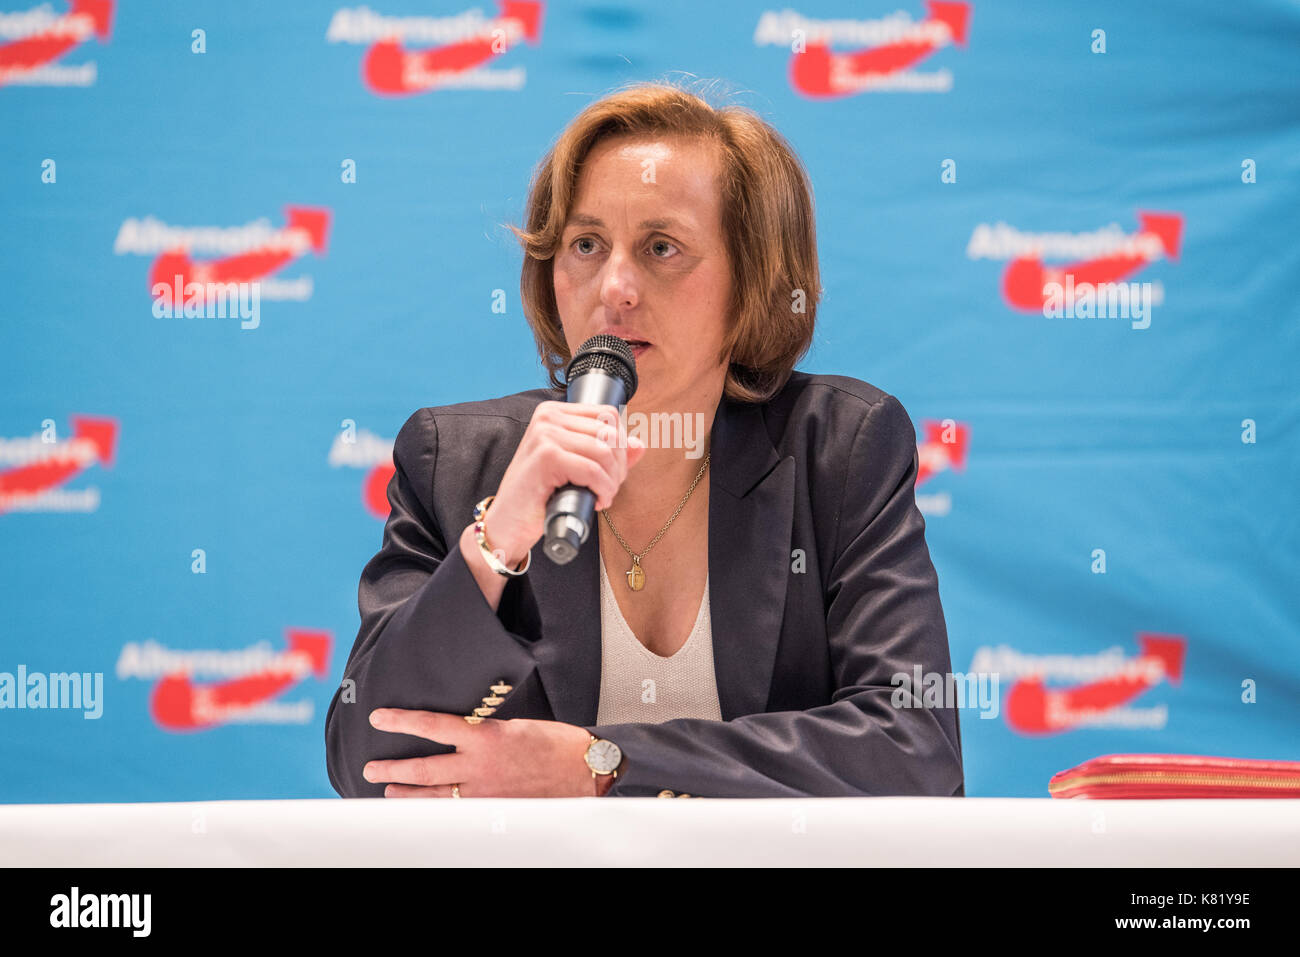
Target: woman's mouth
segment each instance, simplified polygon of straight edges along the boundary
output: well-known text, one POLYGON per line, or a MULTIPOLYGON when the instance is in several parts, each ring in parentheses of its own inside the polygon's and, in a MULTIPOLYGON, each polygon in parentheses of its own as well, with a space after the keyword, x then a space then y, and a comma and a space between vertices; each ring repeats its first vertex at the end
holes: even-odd
POLYGON ((631 349, 635 359, 639 359, 651 346, 649 343, 638 340, 627 339, 625 340, 631 349))

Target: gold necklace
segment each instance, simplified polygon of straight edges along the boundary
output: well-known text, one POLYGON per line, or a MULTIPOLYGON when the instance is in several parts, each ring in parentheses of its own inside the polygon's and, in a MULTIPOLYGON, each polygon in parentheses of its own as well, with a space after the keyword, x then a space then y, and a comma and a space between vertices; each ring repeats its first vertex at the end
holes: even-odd
POLYGON ((654 538, 639 554, 633 553, 614 525, 610 516, 608 507, 601 512, 619 543, 632 558, 633 564, 626 574, 628 586, 632 591, 638 591, 644 588, 646 577, 641 565, 640 560, 664 534, 683 508, 708 466, 711 453, 705 455, 704 463, 671 517, 654 538))

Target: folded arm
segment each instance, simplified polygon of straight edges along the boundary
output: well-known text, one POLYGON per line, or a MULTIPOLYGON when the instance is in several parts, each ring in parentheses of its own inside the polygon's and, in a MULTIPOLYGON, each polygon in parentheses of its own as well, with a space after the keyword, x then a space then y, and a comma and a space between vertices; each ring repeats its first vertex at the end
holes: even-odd
POLYGON ((914 694, 906 697, 918 707, 895 707, 899 684, 891 680, 896 673, 911 674, 918 663, 923 672, 950 673, 950 657, 936 574, 924 539, 924 520, 914 502, 917 456, 914 428, 900 403, 890 395, 870 408, 851 447, 834 560, 827 578, 827 631, 836 689, 829 704, 804 711, 771 712, 742 716, 725 722, 686 718, 663 722, 588 726, 587 731, 617 743, 628 762, 608 793, 613 796, 655 796, 663 787, 694 796, 755 797, 908 795, 957 796, 965 794, 957 709, 921 706, 914 694))
POLYGON ((428 409, 415 413, 400 430, 394 446, 395 474, 387 489, 391 509, 380 550, 364 568, 358 591, 361 627, 326 718, 327 769, 332 786, 343 797, 383 797, 385 784, 367 782, 361 770, 369 760, 414 757, 453 752, 454 748, 417 737, 383 732, 371 727, 368 714, 375 708, 405 708, 469 714, 495 681, 504 678, 514 686, 509 705, 533 716, 550 715, 528 641, 508 631, 489 605, 453 538, 451 550, 432 515, 432 488, 418 488, 413 476, 432 477, 437 453, 437 424, 428 409))

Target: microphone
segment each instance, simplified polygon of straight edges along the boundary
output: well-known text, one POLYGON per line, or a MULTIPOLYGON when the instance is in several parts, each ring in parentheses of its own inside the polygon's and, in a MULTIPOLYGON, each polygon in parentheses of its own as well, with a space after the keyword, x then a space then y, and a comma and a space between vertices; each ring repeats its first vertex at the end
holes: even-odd
MULTIPOLYGON (((621 406, 631 399, 638 387, 633 352, 624 339, 608 334, 599 334, 586 339, 566 368, 567 402, 621 406)), ((590 489, 566 483, 555 491, 548 501, 546 514, 544 552, 555 564, 564 565, 573 559, 587 539, 595 510, 596 496, 590 489)))

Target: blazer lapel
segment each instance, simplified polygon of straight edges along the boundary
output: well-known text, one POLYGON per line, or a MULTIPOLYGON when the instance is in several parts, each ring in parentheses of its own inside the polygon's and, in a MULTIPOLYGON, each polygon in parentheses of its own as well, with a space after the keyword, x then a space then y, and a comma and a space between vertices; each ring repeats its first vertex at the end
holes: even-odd
POLYGON ((760 406, 733 402, 724 396, 716 416, 711 440, 709 538, 710 607, 716 680, 722 720, 764 711, 768 700, 789 581, 795 471, 793 458, 780 459, 766 430, 760 406))
POLYGON ((542 637, 534 649, 542 684, 556 721, 582 726, 596 724, 602 659, 598 532, 593 526, 575 558, 565 565, 558 565, 545 555, 541 541, 535 546, 529 573, 541 620, 542 637))
MULTIPOLYGON (((732 401, 723 396, 716 411, 711 436, 709 543, 710 604, 715 674, 723 721, 765 710, 782 624, 789 573, 795 472, 793 458, 780 459, 765 429, 760 406, 732 401)), ((534 648, 541 678, 555 720, 586 727, 597 723, 602 657, 598 546, 594 530, 570 564, 558 567, 536 547, 529 576, 544 635, 534 648)))

